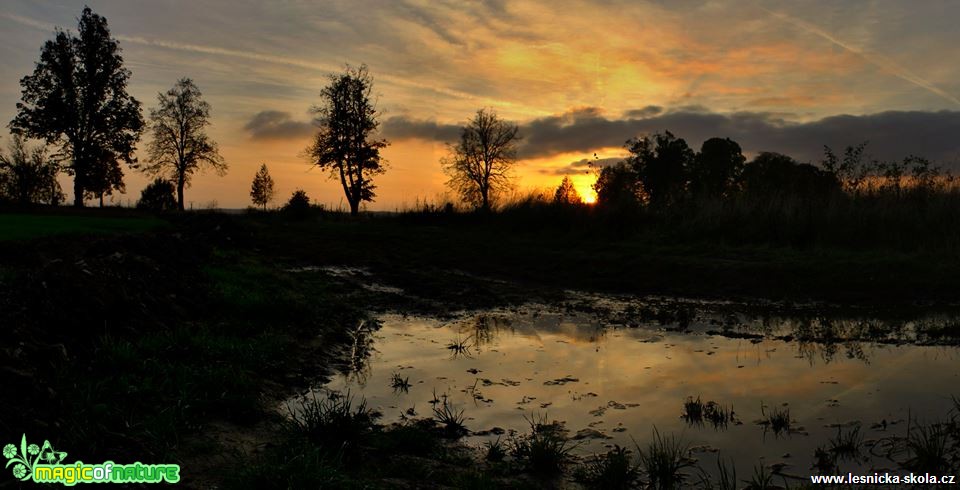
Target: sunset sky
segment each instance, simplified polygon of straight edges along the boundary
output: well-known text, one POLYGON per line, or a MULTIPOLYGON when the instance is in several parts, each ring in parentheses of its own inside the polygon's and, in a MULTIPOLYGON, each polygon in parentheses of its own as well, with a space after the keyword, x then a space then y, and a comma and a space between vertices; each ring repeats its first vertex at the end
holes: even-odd
MULTIPOLYGON (((870 140, 869 153, 879 158, 899 158, 917 152, 950 167, 960 154, 960 44, 960 3, 941 1, 578 1, 399 1, 88 0, 93 10, 107 18, 133 76, 128 90, 148 108, 180 77, 192 77, 213 107, 213 135, 230 167, 227 176, 199 175, 185 198, 195 206, 246 207, 251 180, 261 162, 267 164, 278 185, 277 205, 297 187, 334 208, 341 203, 342 190, 300 156, 312 133, 308 111, 331 74, 346 64, 367 64, 374 78, 384 136, 393 143, 385 152, 391 168, 378 179, 378 199, 369 209, 392 210, 445 192, 439 161, 461 124, 484 106, 519 124, 524 138, 516 174, 518 188, 555 187, 563 175, 571 175, 584 194, 593 180, 584 159, 608 162, 624 154, 621 145, 628 137, 669 129, 697 148, 709 136, 730 136, 749 154, 765 150, 782 151, 805 161, 817 161, 824 144, 840 147, 870 140)), ((84 1, 5 0, 0 7, 0 122, 12 119, 20 94, 19 79, 32 71, 42 44, 58 25, 74 31, 84 1)), ((148 178, 127 169, 127 193, 113 202, 134 203, 148 178)))

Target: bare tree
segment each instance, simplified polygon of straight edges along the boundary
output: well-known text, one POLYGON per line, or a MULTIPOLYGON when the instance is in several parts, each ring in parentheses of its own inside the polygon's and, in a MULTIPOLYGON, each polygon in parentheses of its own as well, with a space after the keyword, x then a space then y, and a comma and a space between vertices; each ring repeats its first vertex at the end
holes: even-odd
POLYGON ((210 105, 202 99, 202 94, 190 78, 183 78, 172 88, 165 93, 158 94, 158 106, 150 111, 150 128, 153 138, 149 146, 149 162, 141 168, 151 175, 167 174, 176 185, 178 209, 184 210, 184 187, 189 185, 192 173, 209 167, 222 176, 226 173, 227 165, 219 153, 215 142, 210 139, 206 133, 206 128, 210 123, 210 105))
POLYGON ((262 164, 253 181, 250 194, 253 203, 261 206, 265 211, 267 205, 274 195, 274 181, 268 171, 266 164, 262 164))
POLYGON ((449 176, 448 186, 461 195, 462 199, 482 210, 489 211, 493 199, 501 192, 510 188, 510 171, 517 161, 518 143, 520 139, 518 126, 500 119, 493 110, 479 109, 472 120, 462 129, 460 141, 455 145, 450 145, 450 155, 441 161, 444 172, 449 176))
POLYGON ((385 171, 384 162, 379 151, 390 144, 385 140, 370 139, 379 127, 378 115, 371 97, 373 81, 365 65, 355 69, 348 66, 343 74, 331 76, 331 83, 321 91, 322 102, 312 110, 316 115, 315 122, 319 130, 312 145, 305 151, 313 165, 330 172, 331 178, 339 179, 350 207, 351 215, 358 215, 360 203, 373 201, 375 195, 372 177, 385 171))

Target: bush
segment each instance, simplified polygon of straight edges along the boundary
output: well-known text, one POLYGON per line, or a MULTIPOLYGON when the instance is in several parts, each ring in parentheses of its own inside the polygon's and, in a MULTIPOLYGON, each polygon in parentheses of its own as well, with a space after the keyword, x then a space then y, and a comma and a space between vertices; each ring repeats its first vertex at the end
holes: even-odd
POLYGON ((140 198, 137 203, 137 208, 140 209, 160 212, 177 210, 177 202, 175 196, 175 189, 173 183, 163 178, 157 178, 142 190, 140 198))

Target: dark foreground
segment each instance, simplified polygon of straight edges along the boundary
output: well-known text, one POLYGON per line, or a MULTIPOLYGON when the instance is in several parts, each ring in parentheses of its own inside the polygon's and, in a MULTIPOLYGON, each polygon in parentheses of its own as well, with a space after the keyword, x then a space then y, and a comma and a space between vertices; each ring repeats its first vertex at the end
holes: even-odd
MULTIPOLYGON (((829 310, 852 308, 906 315, 913 311, 950 310, 960 295, 960 258, 943 253, 881 249, 824 248, 675 241, 661 235, 536 226, 520 221, 498 222, 495 217, 371 217, 354 221, 335 215, 311 216, 187 214, 162 220, 136 215, 91 212, 1 215, 0 320, 6 340, 0 354, 0 385, 9 396, 0 397, 0 443, 43 438, 80 460, 179 462, 183 468, 184 483, 196 487, 267 488, 440 486, 476 488, 555 484, 562 469, 588 486, 613 487, 636 480, 667 488, 678 471, 694 474, 668 435, 648 448, 634 448, 573 468, 563 436, 545 421, 532 421, 529 435, 477 453, 456 442, 461 431, 456 414, 439 410, 431 416, 388 428, 357 399, 306 399, 293 422, 275 407, 339 368, 352 344, 351 333, 373 321, 373 313, 384 311, 445 315, 452 311, 560 299, 570 290, 797 303, 829 310), (295 273, 300 267, 361 266, 372 272, 374 282, 403 289, 405 297, 377 293, 347 276, 295 273)), ((932 447, 956 450, 955 424, 937 429, 932 447)), ((956 453, 945 453, 920 465, 956 464, 956 453)), ((739 475, 763 483, 770 475, 739 475)))

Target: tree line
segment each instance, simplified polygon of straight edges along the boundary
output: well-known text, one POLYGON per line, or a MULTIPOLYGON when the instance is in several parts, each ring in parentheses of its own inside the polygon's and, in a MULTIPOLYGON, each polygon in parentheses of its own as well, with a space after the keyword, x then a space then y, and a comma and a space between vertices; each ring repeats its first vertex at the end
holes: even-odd
POLYGON ((125 68, 119 44, 111 35, 106 19, 86 7, 81 14, 76 35, 58 28, 54 38, 45 42, 33 73, 21 79, 21 100, 17 105, 17 112, 9 127, 13 136, 9 151, 0 158, 1 195, 22 204, 38 203, 59 204, 64 196, 55 177, 62 171, 72 176, 74 205, 82 208, 86 199, 98 199, 102 207, 105 197, 125 190, 122 164, 160 178, 147 193, 163 188, 167 179, 176 192, 175 208, 184 209, 184 189, 197 171, 209 168, 221 174, 226 173, 227 165, 206 132, 210 122, 210 107, 191 78, 182 78, 167 92, 158 94, 157 104, 144 119, 142 104, 126 90, 132 72, 125 68), (144 130, 152 136, 146 162, 138 162, 134 152, 144 130), (44 147, 27 148, 25 137, 40 139, 44 147))
MULTIPOLYGON (((139 206, 160 210, 184 209, 184 191, 196 173, 209 169, 223 176, 229 167, 206 131, 211 122, 211 107, 191 78, 181 78, 170 90, 158 94, 156 104, 144 119, 140 102, 126 91, 132 73, 124 67, 119 44, 110 34, 106 19, 86 7, 79 17, 77 35, 59 29, 43 46, 33 73, 21 79, 22 96, 9 127, 13 136, 6 153, 0 151, 0 199, 23 203, 61 204, 65 197, 56 178, 61 171, 73 176, 74 206, 83 206, 86 199, 98 199, 102 207, 105 196, 124 191, 123 164, 157 178, 142 191, 139 206), (145 131, 151 136, 144 163, 137 160, 134 149, 145 131), (43 146, 30 147, 27 137, 42 140, 43 146)), ((644 207, 662 209, 698 200, 721 200, 743 195, 763 199, 778 196, 826 196, 841 190, 855 191, 882 180, 899 190, 904 180, 929 185, 942 173, 927 160, 911 156, 900 162, 865 162, 863 145, 848 148, 839 156, 828 147, 819 167, 776 153, 760 153, 748 164, 739 144, 728 138, 710 138, 696 152, 682 139, 667 131, 625 141, 628 156, 617 164, 595 169, 598 207, 644 207)), ((376 197, 375 179, 388 169, 381 152, 390 142, 377 136, 380 115, 372 99, 373 79, 365 65, 331 75, 329 84, 320 91, 320 102, 311 108, 317 132, 304 153, 310 164, 324 170, 340 184, 352 215, 376 197)), ((521 136, 518 125, 503 120, 491 109, 480 109, 465 125, 439 165, 448 178, 447 186, 469 205, 488 212, 500 196, 513 187, 512 171, 517 162, 521 136)), ((264 163, 253 179, 250 195, 253 203, 265 209, 274 196, 274 181, 264 163)), ((561 204, 583 203, 570 178, 563 178, 552 199, 561 204)), ((299 189, 289 204, 310 205, 306 193, 299 189)))

